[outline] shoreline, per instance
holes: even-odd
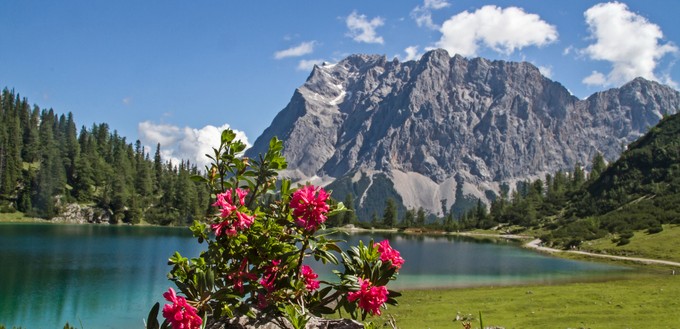
[[[398,233],[416,235],[433,235],[442,236],[444,235],[489,238],[497,238],[510,240],[525,241],[521,246],[525,248],[545,253],[559,257],[568,254],[583,256],[596,259],[596,258],[618,261],[628,261],[644,265],[659,265],[676,267],[680,267],[680,262],[671,261],[660,259],[637,257],[620,256],[576,250],[565,250],[547,247],[541,245],[542,241],[536,237],[527,235],[509,234],[496,234],[488,233],[464,232],[425,231],[423,230],[413,231],[399,231],[399,229],[368,229],[353,227],[343,227],[334,229],[350,233],[357,232],[381,232]]]
[[[357,227],[353,227],[344,226],[330,229],[341,232],[352,233],[396,233],[414,235],[453,236],[458,236],[488,238],[495,238],[520,241],[529,241],[520,245],[525,248],[557,256],[568,254],[583,256],[590,258],[596,258],[618,261],[628,261],[645,265],[659,265],[676,267],[680,267],[680,262],[649,258],[621,256],[598,253],[576,250],[565,250],[547,247],[541,245],[542,241],[535,237],[526,235],[510,234],[501,234],[470,232],[453,232],[421,230],[421,229],[402,230],[395,228],[390,229],[378,228],[373,228],[369,229]],[[152,225],[147,223],[133,224],[122,224],[94,223],[86,222],[82,223],[63,221],[55,221],[29,217],[21,217],[23,218],[7,219],[0,220],[1,224],[25,224],[34,223],[78,225],[86,224],[120,226],[161,227],[188,228],[188,226],[172,226]]]
[[[562,253],[567,254],[573,254],[596,258],[604,258],[614,260],[630,261],[647,265],[655,264],[656,265],[660,265],[680,267],[680,262],[669,261],[665,260],[636,257],[619,256],[575,250],[564,250],[541,246],[542,241],[540,239],[534,238],[535,239],[523,245],[526,248],[531,249],[550,254],[558,254]]]

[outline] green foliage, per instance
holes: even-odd
[[[32,217],[51,218],[60,214],[60,205],[69,202],[95,204],[112,215],[112,222],[166,224],[187,225],[195,218],[204,214],[208,207],[209,192],[205,185],[191,181],[190,176],[198,174],[196,166],[186,162],[175,164],[161,162],[159,145],[153,162],[137,140],[134,146],[129,143],[115,131],[111,132],[107,124],[95,124],[89,129],[82,127],[78,134],[72,113],[58,115],[53,109],[43,110],[36,106],[32,110],[28,105],[28,101],[6,88],[0,95],[0,207],[6,211],[21,211]]]
[[[387,227],[391,227],[390,228],[395,226],[397,222],[397,208],[393,198],[388,198],[385,204],[385,209],[383,215],[382,222],[383,220],[383,226]]]
[[[209,157],[213,162],[206,177],[194,176],[193,181],[206,183],[211,190],[217,210],[206,218],[194,221],[190,229],[200,243],[206,243],[207,247],[198,257],[189,259],[176,252],[168,261],[172,268],[168,276],[186,298],[188,304],[203,318],[215,318],[253,315],[255,310],[267,314],[286,317],[295,328],[303,328],[311,315],[335,314],[340,308],[354,318],[365,317],[370,310],[358,305],[356,300],[350,302],[346,295],[359,292],[366,288],[360,284],[368,282],[374,287],[383,287],[397,277],[397,269],[390,260],[381,260],[382,255],[373,241],[366,245],[361,244],[344,253],[338,246],[339,240],[328,239],[330,232],[320,233],[325,227],[323,219],[311,227],[309,213],[331,217],[342,214],[345,210],[344,205],[327,199],[323,189],[308,186],[292,187],[289,179],[278,180],[278,171],[286,168],[287,164],[281,153],[283,142],[273,137],[266,153],[255,158],[240,157],[246,145],[236,139],[232,130],[225,130],[221,136],[221,143]],[[325,264],[343,265],[344,271],[335,270],[339,282],[317,281],[312,270],[306,264],[313,261]],[[161,324],[157,322],[158,304],[151,309],[146,328],[156,328],[169,325],[167,320]],[[394,306],[399,293],[390,291],[386,303]],[[310,288],[311,281],[320,286]]]
[[[518,225],[522,227],[548,230],[541,238],[550,244],[567,248],[579,247],[584,241],[598,239],[613,233],[612,241],[620,246],[630,243],[633,230],[646,230],[649,235],[663,231],[662,224],[680,223],[680,115],[676,114],[665,118],[647,134],[629,146],[619,160],[607,166],[601,154],[596,154],[592,161],[592,169],[586,181],[584,169],[578,163],[571,172],[559,171],[553,175],[546,175],[545,180],[519,182],[511,196],[501,190],[501,196],[493,200],[488,215],[479,202],[459,217],[459,226],[464,229],[487,228],[500,224]]]

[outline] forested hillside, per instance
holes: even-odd
[[[0,212],[23,212],[27,215],[49,219],[59,215],[68,203],[77,203],[93,206],[105,218],[112,223],[137,223],[144,222],[166,225],[183,225],[204,214],[209,204],[209,192],[203,184],[194,183],[189,176],[199,173],[197,167],[189,162],[175,163],[161,161],[159,144],[152,159],[139,142],[130,143],[105,123],[95,124],[88,129],[84,125],[78,130],[72,114],[60,114],[51,109],[42,109],[35,105],[31,106],[26,98],[22,98],[12,90],[4,89],[0,97]]]
[[[504,231],[519,232],[530,230],[531,234],[542,234],[542,240],[551,245],[563,247],[576,247],[585,241],[610,236],[614,242],[620,245],[627,244],[635,231],[646,230],[650,235],[664,230],[662,224],[680,224],[680,114],[666,116],[643,136],[629,145],[617,161],[607,164],[602,155],[598,153],[589,164],[578,164],[570,171],[558,171],[538,179],[518,182],[516,186],[502,186],[500,196],[493,199],[488,207],[479,198],[466,201],[474,205],[470,210],[460,213],[445,210],[443,217],[429,219],[429,225],[425,220],[422,209],[409,209],[397,219],[401,222],[395,225],[393,218],[396,214],[394,199],[388,199],[380,218],[371,222],[373,226],[428,227],[435,229],[460,230],[497,228]],[[583,171],[585,166],[591,168],[590,172]]]

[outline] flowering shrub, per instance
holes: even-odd
[[[293,188],[288,180],[277,180],[277,172],[287,167],[285,159],[281,156],[282,142],[274,137],[270,142],[268,151],[255,160],[238,156],[245,148],[245,144],[236,140],[233,131],[225,130],[221,137],[221,145],[209,157],[213,162],[206,177],[193,177],[210,185],[213,191],[212,213],[203,222],[196,221],[190,228],[199,243],[206,243],[208,248],[197,257],[189,259],[176,252],[168,261],[172,268],[168,276],[186,298],[177,296],[172,288],[164,295],[171,304],[163,306],[164,323],[159,324],[157,318],[159,304],[154,305],[147,320],[147,328],[198,328],[213,319],[246,315],[254,316],[256,312],[287,317],[294,326],[303,326],[310,315],[321,316],[342,310],[354,319],[380,314],[386,304],[396,305],[397,292],[388,290],[386,284],[395,279],[404,261],[387,241],[357,245],[343,252],[338,246],[339,240],[330,239],[324,224],[328,217],[345,210],[342,203],[335,203],[323,188],[310,185]],[[323,263],[342,264],[344,271],[333,271],[338,281],[320,280],[318,274],[308,265],[312,260]]]
[[[378,249],[380,256],[380,260],[383,262],[389,262],[393,268],[400,269],[404,262],[404,259],[401,257],[399,252],[391,247],[388,240],[384,240],[379,243],[374,244]]]
[[[358,291],[348,293],[347,297],[348,301],[352,302],[358,299],[358,306],[365,311],[373,315],[380,315],[381,313],[380,309],[387,300],[388,292],[385,286],[372,286],[371,282],[367,279],[366,280],[359,278],[360,290]]]
[[[167,301],[172,302],[163,307],[163,316],[169,321],[173,328],[181,328],[183,329],[196,328],[200,327],[203,322],[201,318],[196,313],[196,309],[189,305],[183,297],[178,297],[173,289],[169,288],[168,292],[164,293],[163,295]]]

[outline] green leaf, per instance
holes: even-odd
[[[147,323],[146,328],[149,329],[158,329],[160,325],[157,319],[158,314],[160,305],[159,302],[156,302],[150,311],[147,318]]]
[[[221,137],[221,143],[224,144],[232,142],[236,136],[236,134],[230,129],[226,129],[222,132]]]
[[[206,285],[208,290],[210,290],[214,289],[215,281],[215,277],[214,272],[213,270],[209,268],[206,272]]]
[[[194,175],[190,176],[190,178],[193,182],[202,183],[207,183],[208,181],[208,179],[203,176],[199,175]]]
[[[276,137],[274,137],[270,140],[269,147],[269,151],[272,152],[280,152],[283,148],[283,142]]]
[[[328,217],[342,213],[346,212],[348,209],[344,206],[345,205],[341,202],[337,204],[336,208],[329,212],[327,214]]]

